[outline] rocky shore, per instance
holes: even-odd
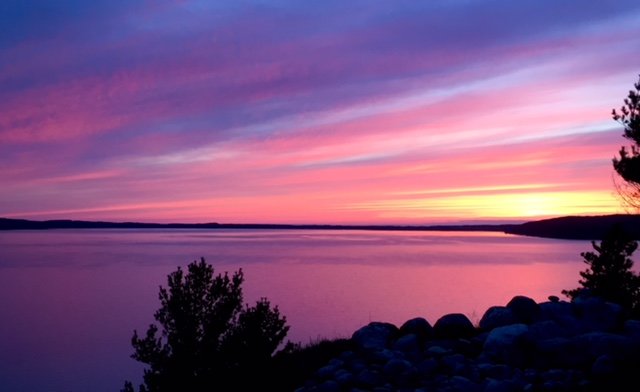
[[[548,302],[539,303],[522,295],[515,297],[505,306],[495,306],[488,309],[476,327],[464,314],[447,314],[431,325],[425,318],[413,318],[399,327],[389,323],[373,322],[357,330],[351,338],[353,349],[344,351],[318,370],[297,392],[362,391],[422,391],[499,392],[524,391],[640,391],[640,332],[640,321],[627,319],[624,310],[618,305],[584,295],[569,303],[552,296]]]

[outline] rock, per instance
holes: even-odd
[[[447,354],[451,353],[451,350],[448,350],[440,346],[435,345],[427,348],[425,353],[429,356],[434,357],[440,357]]]
[[[553,320],[558,322],[568,316],[573,317],[573,308],[570,302],[564,301],[544,302],[538,304],[540,310],[540,316],[542,320]]]
[[[581,335],[573,338],[574,343],[580,351],[580,355],[590,359],[590,361],[594,361],[599,357],[603,355],[608,355],[616,360],[624,361],[637,355],[638,345],[633,342],[630,338],[620,335],[602,332],[593,332]]]
[[[485,363],[477,365],[477,367],[480,372],[480,376],[483,378],[488,379],[504,380],[510,378],[512,375],[512,371],[510,367],[506,365],[502,364],[492,364]]]
[[[355,380],[355,378],[353,374],[345,370],[341,369],[336,372],[334,379],[341,387],[349,386],[353,384]]]
[[[575,334],[583,332],[579,321],[574,314],[573,307],[571,303],[564,301],[560,301],[556,302],[546,302],[539,304],[541,312],[541,321],[547,321],[549,320],[554,321],[569,335]]]
[[[558,381],[546,381],[542,383],[540,390],[546,392],[555,392],[566,391],[568,390],[567,386],[563,383]]]
[[[560,337],[567,337],[569,334],[566,329],[559,325],[556,321],[552,320],[543,320],[529,325],[529,338],[533,341],[543,340],[548,339]]]
[[[540,368],[575,368],[584,366],[589,363],[589,359],[582,356],[575,343],[572,339],[566,338],[554,338],[550,339],[546,339],[535,342],[534,353],[534,365]]]
[[[441,358],[441,362],[444,368],[449,370],[450,373],[454,374],[458,374],[462,372],[462,369],[465,365],[466,359],[463,355],[459,354],[454,354],[452,355],[448,355]]]
[[[599,356],[594,362],[591,368],[591,372],[594,377],[599,378],[608,378],[614,375],[616,371],[615,363],[611,356],[604,354],[606,355]]]
[[[539,305],[532,299],[528,297],[522,296],[515,296],[509,302],[506,307],[511,310],[516,319],[518,323],[530,324],[538,320],[539,320],[541,311]]]
[[[640,341],[640,320],[628,320],[624,323],[623,328],[624,335],[634,340],[635,341]]]
[[[529,330],[528,326],[524,324],[514,324],[493,329],[489,334],[486,340],[483,348],[482,355],[487,358],[514,366],[520,366],[524,364],[529,351],[527,335]]]
[[[448,314],[442,317],[435,323],[434,328],[435,335],[440,338],[448,339],[469,338],[473,336],[476,332],[471,321],[463,314],[455,313],[453,314]]]
[[[359,347],[365,349],[382,349],[388,346],[393,339],[398,335],[399,329],[394,325],[389,323],[377,322],[373,322],[356,331],[352,336],[352,341]]]
[[[514,324],[517,323],[516,318],[511,309],[501,306],[493,306],[488,309],[484,314],[480,321],[479,325],[482,330],[489,331],[497,327]]]
[[[624,312],[622,307],[617,304],[606,302],[598,297],[586,296],[578,296],[572,303],[574,312],[580,320],[584,332],[611,332],[622,329]]]
[[[429,339],[433,336],[433,328],[427,320],[423,318],[419,317],[418,318],[414,318],[407,321],[400,327],[400,334],[403,335],[413,334],[417,336],[422,341]]]
[[[418,337],[414,334],[408,334],[399,338],[398,338],[392,346],[393,350],[401,351],[407,353],[416,352],[420,352],[421,348]]]
[[[340,389],[340,385],[335,381],[331,380],[327,380],[316,387],[315,391],[320,392],[338,392],[342,389]]]
[[[454,376],[449,379],[448,385],[449,391],[456,392],[472,392],[481,391],[481,387],[477,384],[474,383],[468,379],[464,377],[460,376]]]
[[[355,380],[357,385],[366,388],[371,388],[379,385],[382,380],[380,373],[374,370],[366,369],[357,374]]]
[[[567,372],[563,370],[559,369],[550,369],[540,374],[541,378],[545,381],[556,381],[561,382],[567,380],[568,376]]]
[[[393,351],[389,349],[381,349],[379,350],[374,350],[367,352],[364,356],[369,362],[374,363],[382,364],[386,363],[391,360],[403,355],[401,352]]]
[[[328,379],[333,378],[335,373],[343,366],[344,362],[340,360],[336,359],[332,359],[326,366],[322,367],[316,371],[316,375],[320,378],[324,379]]]
[[[420,374],[426,376],[433,374],[438,370],[439,366],[438,361],[432,358],[429,358],[424,360],[417,364],[416,368],[419,373]]]
[[[412,364],[408,361],[399,359],[393,359],[388,362],[383,368],[383,374],[390,379],[394,380],[400,377],[404,373],[408,371],[412,368]]]
[[[518,384],[511,380],[499,380],[491,379],[484,388],[483,392],[517,392],[521,390],[518,386]]]

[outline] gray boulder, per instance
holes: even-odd
[[[580,320],[584,332],[611,332],[621,330],[624,322],[624,310],[620,305],[604,301],[600,298],[591,296],[578,296],[572,303],[574,312]]]
[[[529,349],[529,342],[528,337],[529,327],[524,324],[515,324],[496,328],[491,331],[485,341],[482,353],[483,357],[499,362],[508,364],[514,366],[522,366],[526,361]]]
[[[400,334],[403,335],[413,334],[423,341],[429,339],[433,336],[433,328],[427,320],[421,317],[417,317],[409,320],[404,323],[400,328]]]
[[[517,392],[522,390],[517,383],[511,380],[500,380],[490,379],[486,385],[483,390],[483,392]]]
[[[393,359],[388,362],[383,368],[383,374],[390,379],[394,380],[399,378],[403,374],[411,370],[413,366],[412,363],[406,360],[398,359]]]
[[[563,327],[553,320],[543,320],[529,325],[529,338],[533,341],[543,340],[548,339],[560,337],[566,337],[570,335],[567,329]]]
[[[454,376],[449,379],[446,388],[447,391],[456,392],[480,392],[482,389],[480,385],[474,383],[468,379],[464,377],[460,376]]]
[[[614,359],[609,355],[602,355],[597,358],[594,362],[591,368],[591,373],[594,377],[599,378],[608,378],[614,375],[616,371],[616,365]]]
[[[379,322],[373,322],[363,327],[354,332],[352,336],[352,341],[359,347],[365,349],[382,349],[389,346],[392,341],[398,336],[399,330],[395,325],[389,323]]]
[[[479,326],[482,330],[489,331],[497,327],[500,327],[517,323],[516,318],[511,309],[501,306],[493,306],[488,309],[484,314],[480,321]]]
[[[539,305],[532,299],[528,297],[522,296],[515,296],[509,302],[506,307],[511,310],[516,319],[518,323],[530,324],[540,319],[541,315],[541,311]]]
[[[535,342],[534,351],[534,366],[541,368],[574,368],[583,367],[589,364],[589,359],[583,356],[577,346],[575,340],[568,338],[559,337],[549,339],[539,340]]]
[[[567,334],[571,335],[581,333],[583,329],[580,322],[574,313],[574,308],[571,303],[564,301],[559,301],[557,302],[548,302],[540,303],[539,305],[541,313],[540,315],[542,321],[546,321],[550,320],[556,322]]]
[[[576,347],[580,350],[580,354],[591,361],[595,361],[599,356],[607,355],[616,360],[624,361],[637,355],[639,346],[633,342],[630,338],[620,335],[602,332],[592,332],[586,334],[580,335],[573,338]]]
[[[392,346],[393,350],[400,351],[406,353],[420,352],[421,348],[420,342],[418,338],[415,334],[409,334],[402,336],[395,341]]]
[[[635,341],[638,342],[640,341],[640,320],[627,320],[624,324],[623,329],[625,336],[629,337]]]
[[[452,314],[448,314],[438,319],[434,326],[435,335],[440,338],[447,339],[469,338],[473,336],[476,332],[474,327],[470,320],[463,314],[457,313]]]

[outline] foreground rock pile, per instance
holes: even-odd
[[[640,379],[640,320],[625,320],[623,310],[620,306],[592,297],[580,297],[570,303],[551,296],[549,302],[537,303],[528,297],[516,296],[505,306],[496,306],[488,309],[476,328],[463,314],[449,314],[439,319],[433,326],[422,317],[406,321],[400,328],[388,323],[373,322],[355,332],[352,337],[354,349],[343,352],[320,369],[299,391],[463,391],[468,392],[551,391],[639,391],[640,384],[634,380]]]

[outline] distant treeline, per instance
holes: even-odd
[[[594,216],[572,216],[533,221],[511,227],[504,231],[511,234],[563,239],[596,240],[604,238],[605,234],[610,231],[613,226],[618,225],[633,239],[640,240],[640,215],[633,215],[629,214],[625,215],[618,215]]]
[[[155,223],[60,220],[34,221],[29,220],[0,218],[0,230],[36,230],[59,229],[260,229],[283,230],[363,230],[386,231],[486,231],[531,236],[562,239],[569,239],[594,240],[601,239],[612,226],[618,224],[634,238],[640,240],[640,215],[607,215],[605,216],[572,216],[533,221],[521,224],[485,225],[440,225],[418,226],[376,225],[310,225],[266,224],[244,224],[208,223],[193,224],[187,223],[169,223],[165,224]]]

